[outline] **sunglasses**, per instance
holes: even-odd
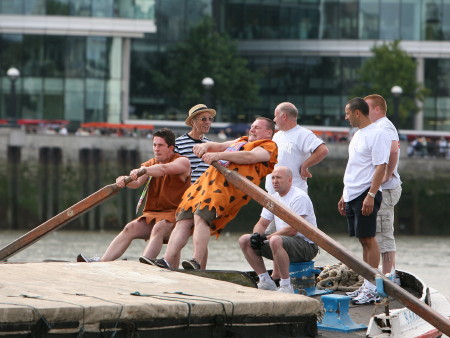
[[[214,120],[214,118],[212,117],[203,117],[201,118],[197,118],[197,120],[201,120],[203,122],[208,122],[206,121],[213,122]]]

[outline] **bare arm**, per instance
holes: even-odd
[[[213,153],[209,152],[203,155],[202,159],[205,163],[210,164],[214,161],[222,160],[229,161],[236,164],[250,164],[268,161],[270,160],[270,153],[262,147],[257,147],[249,151],[223,152],[219,152]]]
[[[206,153],[209,152],[218,152],[225,151],[231,144],[235,142],[235,140],[231,140],[231,141],[224,142],[218,143],[220,142],[208,142],[196,144],[193,148],[193,152],[196,156],[201,157]]]
[[[264,234],[267,227],[269,226],[270,222],[270,221],[262,217],[260,217],[260,218],[253,228],[253,232],[255,233],[256,232],[262,234]]]
[[[270,237],[275,235],[284,236],[294,236],[296,235],[298,231],[290,226],[288,225],[282,229],[275,232],[267,236],[267,238],[271,238]],[[303,214],[302,217],[305,217]]]
[[[305,162],[301,165],[300,170],[300,176],[304,179],[311,178],[312,174],[308,171],[309,168],[315,165],[320,162],[328,155],[329,151],[326,145],[322,144],[316,148],[309,158],[305,160]]]
[[[143,185],[147,180],[149,176],[155,177],[159,177],[167,175],[181,175],[186,179],[190,174],[190,162],[188,158],[184,157],[178,157],[175,161],[163,164],[156,164],[152,166],[148,167],[144,167],[137,169],[133,169],[130,173],[130,177],[134,180],[126,186],[134,189]],[[145,168],[147,173],[137,178],[137,173],[141,168]],[[127,176],[121,176],[115,180],[119,186],[120,182]]]
[[[394,140],[391,145],[389,161],[386,167],[386,171],[383,178],[382,183],[387,182],[392,176],[395,168],[398,162],[399,146],[399,141]]]
[[[375,172],[372,179],[372,183],[370,188],[369,191],[371,193],[376,194],[380,187],[385,173],[386,168],[387,164],[382,164],[377,166],[376,167]],[[373,211],[374,204],[374,200],[371,196],[367,195],[364,200],[363,202],[362,209],[362,213],[365,217],[366,216],[370,215]]]

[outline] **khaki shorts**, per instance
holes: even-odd
[[[402,190],[401,185],[396,188],[392,189],[383,189],[382,194],[382,202],[379,210],[377,216],[377,220],[376,237],[381,253],[390,252],[396,252],[396,245],[394,235],[394,207],[398,202],[400,198]]]
[[[186,219],[192,219],[194,218],[194,214],[199,216],[203,219],[209,224],[207,225],[211,225],[212,221],[217,217],[215,209],[210,210],[207,208],[200,209],[196,209],[193,213],[191,208],[187,209],[189,210],[183,210],[177,215],[176,220],[177,221],[183,220]]]
[[[290,262],[305,262],[310,261],[317,255],[318,251],[318,245],[310,243],[300,237],[292,236],[281,236],[283,243],[283,247],[286,251],[289,257]],[[273,260],[273,254],[271,249],[269,243],[264,243],[260,250],[260,255],[266,258]]]

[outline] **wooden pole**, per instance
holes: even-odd
[[[387,294],[398,300],[416,314],[447,335],[450,335],[450,320],[446,318],[430,307],[391,281],[376,269],[372,267],[362,260],[358,258],[339,243],[298,215],[294,214],[286,207],[275,199],[262,189],[246,179],[235,171],[230,170],[215,162],[211,164],[225,176],[226,180],[247,194],[260,204],[307,237],[329,253],[368,280],[374,283],[376,275],[382,276],[384,283],[384,288]]]
[[[12,256],[41,239],[51,232],[56,230],[80,216],[85,212],[104,202],[105,201],[116,194],[117,194],[120,189],[115,183],[104,187],[72,206],[50,219],[30,231],[1,249],[0,250],[0,261],[3,261]],[[146,173],[146,169],[144,168],[138,172],[138,177]],[[129,183],[133,180],[129,176],[125,178],[125,184]]]

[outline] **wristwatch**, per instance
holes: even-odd
[[[368,193],[367,193],[370,197],[375,198],[376,195],[373,193],[369,191]]]

